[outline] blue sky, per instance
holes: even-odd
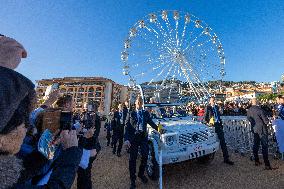
[[[179,10],[189,12],[203,20],[213,28],[222,41],[227,59],[226,69],[227,75],[225,79],[237,81],[244,80],[269,81],[280,80],[280,76],[284,73],[284,5],[283,0],[184,0],[127,0],[59,1],[27,1],[0,0],[0,33],[15,38],[23,44],[28,52],[28,58],[24,60],[17,70],[33,81],[44,78],[71,76],[101,76],[109,78],[119,83],[126,84],[128,79],[122,75],[122,65],[120,58],[123,42],[130,28],[137,21],[152,12],[163,10]]]

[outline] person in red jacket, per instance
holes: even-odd
[[[200,105],[198,111],[198,116],[200,116],[200,117],[204,116],[205,110],[204,111],[204,106],[202,105]]]

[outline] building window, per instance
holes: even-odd
[[[99,97],[101,97],[101,93],[102,95],[101,91],[96,91],[96,95],[94,96]]]
[[[82,92],[84,92],[84,88],[79,88],[78,92],[84,93]]]

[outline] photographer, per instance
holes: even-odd
[[[21,146],[19,153],[17,154],[18,156],[23,158],[34,151],[36,147],[38,140],[38,138],[36,138],[37,132],[36,125],[36,121],[39,114],[45,110],[52,107],[52,104],[55,103],[59,96],[59,90],[53,90],[47,97],[47,98],[42,105],[31,112],[29,118],[29,127],[25,138],[24,139],[23,143]]]
[[[0,188],[18,188],[22,189],[29,188],[71,188],[76,172],[78,164],[80,160],[81,152],[78,148],[78,143],[77,138],[74,132],[64,131],[62,134],[61,142],[64,147],[63,153],[62,153],[54,167],[49,180],[44,186],[32,186],[28,183],[22,184],[17,184],[22,171],[25,171],[22,160],[18,159],[15,155],[19,150],[27,131],[26,129],[29,125],[29,115],[33,108],[33,104],[35,101],[35,95],[34,86],[30,80],[13,70],[18,66],[22,58],[27,58],[27,52],[20,43],[13,39],[0,35],[0,73],[1,77],[0,84],[0,160]]]

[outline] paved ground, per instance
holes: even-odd
[[[229,166],[222,163],[222,156],[220,152],[218,152],[213,162],[207,166],[201,165],[195,162],[185,162],[180,164],[168,166],[165,168],[165,172],[163,178],[164,182],[163,183],[165,189],[185,189],[189,188],[206,189],[269,189],[284,189],[284,161],[273,161],[273,165],[279,167],[279,170],[267,171],[263,170],[264,166],[259,167],[255,167],[253,163],[249,159],[249,157],[243,157],[236,154],[232,154],[232,160],[236,162],[234,166]],[[129,188],[128,158],[128,154],[123,149],[122,157],[118,157],[111,154],[112,150],[110,147],[106,147],[105,133],[102,130],[101,137],[102,150],[98,158],[93,165],[92,175],[93,185],[95,189],[125,189]],[[159,187],[158,182],[151,181],[145,185],[138,181],[137,184],[137,188],[153,189]]]

